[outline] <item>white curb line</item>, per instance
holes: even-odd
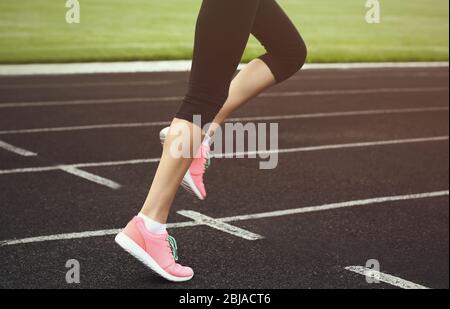
[[[95,63],[79,63],[57,64],[29,64],[7,65],[0,65],[0,76],[49,75],[89,74],[100,73],[140,73],[163,72],[185,72],[190,71],[191,65],[191,60],[180,60],[178,61],[157,61],[119,62],[103,63],[99,62]],[[304,70],[339,69],[372,69],[395,68],[442,68],[449,67],[449,62],[406,62],[402,63],[343,63],[321,64],[309,64],[305,65]]]

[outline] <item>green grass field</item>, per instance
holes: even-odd
[[[81,0],[81,24],[69,24],[65,23],[65,0],[20,0],[20,1],[0,1],[0,63],[62,62],[85,61],[151,60],[160,59],[188,59],[191,55],[195,21],[201,0]],[[448,60],[449,50],[449,0],[381,0],[381,24],[367,24],[365,20],[365,0],[279,0],[301,31],[309,48],[309,62],[401,61]],[[244,57],[246,61],[260,54],[264,51],[255,39],[251,39]]]

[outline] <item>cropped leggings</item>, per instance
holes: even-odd
[[[196,26],[193,60],[188,91],[176,116],[178,118],[193,122],[193,116],[200,114],[202,125],[211,123],[226,101],[233,76],[239,64],[250,35],[253,34],[265,48],[267,52],[259,57],[269,68],[273,74],[277,83],[282,82],[297,72],[304,65],[307,52],[305,43],[293,24],[275,0],[203,0]]]

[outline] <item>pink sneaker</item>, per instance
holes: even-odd
[[[207,195],[203,179],[206,170],[209,166],[209,158],[210,146],[202,144],[199,152],[192,162],[190,167],[183,179],[181,186],[189,192],[193,194],[201,200],[205,199]]]
[[[202,144],[201,148],[191,164],[189,169],[183,179],[181,186],[190,193],[196,196],[198,199],[203,200],[205,199],[207,195],[203,179],[205,173],[210,164],[210,146]],[[169,130],[169,126],[160,131],[160,140],[163,145]]]
[[[175,239],[167,234],[160,235],[151,233],[146,230],[143,219],[136,217],[132,219],[124,230],[116,236],[115,240],[117,244],[157,274],[166,279],[173,282],[181,282],[191,280],[194,274],[192,269],[176,263],[178,259],[177,252],[177,247]]]

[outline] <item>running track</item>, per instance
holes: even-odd
[[[206,202],[198,202],[181,189],[175,201],[171,232],[178,240],[182,262],[193,267],[197,274],[192,281],[181,286],[168,283],[149,272],[117,247],[112,236],[140,208],[155,170],[160,152],[158,132],[175,111],[186,88],[187,73],[159,73],[0,77],[0,268],[0,288],[369,288],[449,288],[448,216],[449,154],[448,67],[438,68],[324,70],[305,71],[260,97],[233,116],[241,121],[280,122],[280,151],[278,168],[270,171],[258,170],[258,161],[251,159],[216,159],[206,178],[210,196]],[[363,269],[368,259],[377,259],[381,265],[381,284],[367,284]],[[76,258],[81,264],[81,285],[69,285],[65,282],[66,262]]]

